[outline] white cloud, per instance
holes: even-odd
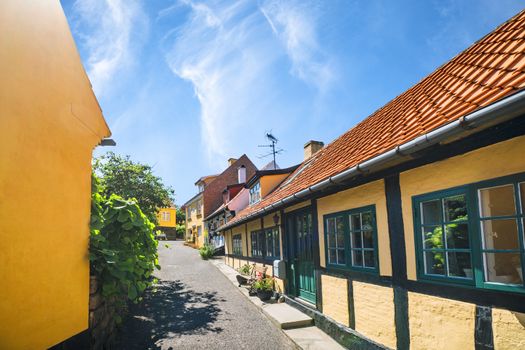
[[[73,8],[76,21],[76,28],[82,27],[82,30],[78,30],[78,35],[81,39],[81,43],[88,53],[87,62],[87,71],[96,93],[101,94],[105,92],[115,75],[133,63],[133,50],[143,36],[147,19],[143,12],[139,2],[122,0],[77,0]]]
[[[307,2],[302,2],[270,0],[263,3],[260,9],[263,14],[270,25],[275,35],[281,40],[292,63],[292,73],[304,81],[324,91],[328,88],[335,78],[331,61],[328,55],[322,49],[318,42],[316,25],[318,21],[315,14],[320,11],[315,4]]]
[[[293,66],[292,73],[302,80],[323,88],[330,82],[332,73],[327,64],[321,58],[320,48],[316,40],[315,27],[309,22],[312,18],[301,12],[301,7],[294,8],[294,13],[278,14],[279,18],[272,21],[274,33],[268,23],[270,9],[266,9],[264,14],[252,0],[234,2],[220,2],[201,3],[190,1],[182,2],[190,13],[183,24],[169,31],[164,39],[163,46],[167,47],[166,59],[172,71],[179,77],[191,83],[201,107],[201,136],[210,162],[215,166],[223,167],[224,159],[234,155],[236,149],[246,148],[241,141],[250,142],[254,147],[263,140],[265,129],[285,124],[282,113],[287,109],[286,92],[282,86],[281,65],[283,58],[290,57]],[[288,44],[284,48],[280,40],[286,38]],[[286,26],[282,36],[280,26]]]

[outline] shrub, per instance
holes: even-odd
[[[204,246],[199,249],[199,251],[200,255],[203,260],[207,260],[211,257],[212,257],[214,253],[214,249],[212,245],[206,244]]]
[[[253,283],[253,287],[255,290],[260,291],[272,291],[274,282],[272,278],[262,278]]]
[[[108,198],[103,197],[98,189],[98,182],[94,176],[93,181],[90,250],[91,273],[99,278],[104,299],[117,303],[117,308],[124,307],[126,300],[137,302],[145,289],[153,283],[152,274],[155,268],[160,269],[158,263],[157,246],[158,242],[154,238],[153,230],[154,226],[142,212],[135,200],[126,200],[119,196],[113,194]]]
[[[249,275],[251,270],[251,268],[249,264],[245,264],[239,268],[239,272],[244,275]]]

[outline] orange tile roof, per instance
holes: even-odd
[[[243,220],[246,216],[341,172],[371,158],[379,155],[461,117],[507,96],[525,87],[525,11],[522,11],[445,64],[408,90],[391,101],[341,136],[304,163],[292,174],[279,187],[260,202],[241,211],[227,226]]]

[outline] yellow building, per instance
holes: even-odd
[[[203,207],[202,192],[201,192],[195,196],[187,202],[184,205],[186,217],[186,241],[192,244],[198,249],[204,245],[207,232],[205,232],[203,218]]]
[[[157,212],[158,227],[165,228],[175,228],[177,224],[176,221],[176,209],[175,207],[172,207],[168,208],[163,208],[159,209],[158,214]]]
[[[92,149],[110,134],[81,62],[59,1],[34,1],[2,0],[0,5],[0,128],[4,131],[0,141],[0,273],[3,282],[0,291],[0,349],[45,349],[88,329],[89,267],[88,254],[90,207]]]
[[[385,349],[525,349],[525,285],[523,274],[525,263],[525,80],[525,38],[522,34],[525,23],[525,12],[522,12],[367,118],[323,149],[315,141],[305,144],[305,161],[272,191],[264,194],[261,181],[252,183],[250,205],[219,229],[226,238],[226,263],[236,268],[247,262],[268,265],[287,301],[312,316],[316,325],[350,348]],[[285,262],[275,275],[271,266],[275,259]]]

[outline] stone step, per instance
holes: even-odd
[[[266,304],[262,306],[263,312],[268,315],[273,322],[280,328],[284,330],[311,326],[313,325],[313,319],[298,310],[287,304],[283,303],[276,304]]]
[[[314,326],[309,327],[285,330],[284,332],[303,350],[344,350],[344,347],[339,344],[333,339],[325,333],[318,328]]]

